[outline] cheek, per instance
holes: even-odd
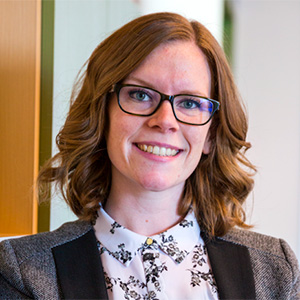
[[[192,128],[195,130],[190,130],[188,136],[186,136],[186,138],[189,144],[190,150],[190,154],[192,158],[193,162],[193,164],[198,164],[200,160],[202,155],[207,153],[209,150],[209,146],[207,142],[208,138],[208,131],[209,127],[203,127],[201,128]]]
[[[107,143],[107,152],[111,162],[113,166],[119,166],[116,168],[118,168],[126,161],[125,156],[126,158],[126,149],[125,145],[126,135],[125,126],[121,120],[117,118],[117,116],[113,114],[110,114],[109,131],[108,130]]]
[[[208,134],[209,126],[208,126],[204,125],[206,126],[192,127],[192,126],[186,130],[186,132],[185,137],[189,144],[192,150],[197,149],[202,149],[205,144]]]
[[[116,107],[110,111],[109,116],[109,130],[107,140],[108,152],[114,149],[121,150],[126,152],[126,146],[128,146],[132,140],[139,127],[138,122],[135,117],[124,113],[117,107]]]
[[[117,101],[115,98],[111,99],[111,100],[108,112],[109,114],[109,124],[108,139],[108,144],[111,144],[119,140],[124,133],[124,130],[126,130],[126,124],[123,117],[124,113],[122,112],[118,106]]]

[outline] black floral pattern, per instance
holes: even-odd
[[[162,242],[160,246],[165,253],[174,258],[174,260],[178,263],[182,262],[188,253],[186,250],[180,250],[178,246],[178,242],[176,241],[172,235],[166,236],[166,232],[164,232],[159,235],[161,239]]]
[[[111,223],[111,227],[110,231],[113,235],[115,233],[115,229],[118,228],[122,228],[122,226],[115,221],[112,225]]]
[[[207,253],[206,248],[201,245],[196,245],[194,251],[193,250],[193,255],[192,260],[193,268],[196,268],[198,266],[202,266],[207,263],[204,257],[205,255],[206,257]]]
[[[97,245],[100,255],[104,257],[103,266],[106,285],[107,289],[115,299],[138,300],[156,300],[167,299],[168,290],[179,288],[182,294],[186,292],[191,296],[196,297],[208,288],[213,294],[214,299],[217,299],[217,289],[212,272],[209,267],[208,260],[207,251],[202,240],[198,240],[193,243],[195,237],[200,236],[200,231],[196,219],[190,216],[179,223],[175,229],[166,231],[152,237],[143,237],[134,234],[113,220],[102,224],[101,228],[105,228],[103,241],[105,245],[97,240]],[[175,286],[165,286],[164,279],[168,282],[173,281],[173,277],[181,276],[183,280],[183,285]],[[193,288],[194,292],[189,289],[185,290],[184,286],[190,286]],[[173,273],[176,269],[180,273]],[[172,263],[172,259],[177,264]]]
[[[129,276],[129,279],[125,282],[123,281],[119,278],[113,278],[108,276],[106,272],[104,272],[104,273],[106,284],[107,289],[112,291],[113,287],[116,285],[120,287],[124,293],[124,299],[128,299],[128,300],[132,299],[139,300],[144,299],[148,299],[147,297],[147,293],[146,284],[137,279],[136,280],[134,276]],[[140,294],[136,291],[134,290],[137,288],[144,290],[145,290],[145,294]]]
[[[190,283],[192,287],[199,286],[201,285],[201,282],[206,281],[211,287],[211,289],[213,293],[217,293],[217,288],[211,269],[208,270],[208,272],[204,272],[196,269],[198,266],[202,266],[207,263],[206,259],[205,258],[207,254],[207,251],[205,247],[201,245],[196,245],[194,250],[193,253],[192,262],[193,266],[192,269],[188,269],[189,272],[190,270],[191,276],[191,283]]]
[[[109,277],[106,272],[104,272],[107,289],[112,291],[114,286],[119,286],[123,292],[124,299],[129,300],[159,300],[159,295],[162,290],[160,279],[161,274],[165,271],[168,271],[166,264],[159,261],[159,253],[155,251],[154,246],[151,250],[151,246],[147,245],[143,252],[142,258],[145,272],[146,284],[138,279],[136,279],[134,275],[129,276],[128,280],[124,281],[118,278]],[[191,278],[190,285],[193,287],[200,286],[202,282],[206,282],[210,285],[212,293],[217,293],[217,287],[211,270],[204,272],[197,269],[207,263],[206,259],[207,251],[205,247],[201,245],[196,245],[192,254],[192,268],[187,270],[190,272]],[[119,259],[124,260],[120,257],[126,253],[127,256],[128,251],[123,252],[124,250],[124,243],[119,245],[120,250],[119,254],[114,253],[113,256]],[[101,248],[102,253],[108,249],[102,247]]]
[[[160,276],[163,272],[168,270],[166,265],[165,263],[161,263],[159,259],[159,253],[149,250],[152,252],[150,252],[146,250],[143,255],[142,257],[144,266],[146,281],[148,287],[150,282],[152,287],[153,286],[156,291],[161,292]]]
[[[113,252],[112,252],[108,250],[104,247],[103,247],[100,242],[100,248],[98,248],[100,253],[101,254],[102,254],[106,251],[112,256],[123,263],[124,264],[128,263],[127,262],[132,260],[133,256],[133,254],[129,251],[125,250],[125,244],[123,243],[119,244],[118,247],[121,250]],[[135,253],[134,254],[135,256]]]
[[[185,228],[188,227],[186,228],[193,227],[193,221],[191,221],[193,220],[189,221],[185,219],[183,220],[179,223],[179,226],[183,226],[181,227]]]
[[[162,290],[160,280],[160,276],[163,272],[168,270],[166,264],[159,261],[159,254],[156,250],[155,243],[149,245],[145,243],[146,247],[144,248],[142,257],[144,266],[146,282],[142,282],[133,276],[129,276],[128,280],[126,281],[121,280],[121,278],[117,278],[109,277],[106,272],[104,272],[107,289],[112,291],[114,286],[119,286],[123,292],[124,299],[131,300],[131,299],[140,300],[159,300],[159,294]],[[109,253],[116,258],[124,263],[129,259],[131,259],[132,256],[130,252],[124,250],[125,245],[123,243],[118,246],[121,251]],[[100,246],[100,253],[109,252],[106,248]],[[146,291],[141,294],[136,291],[137,289]]]

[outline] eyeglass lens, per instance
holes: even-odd
[[[161,99],[161,94],[151,89],[137,86],[123,86],[119,92],[119,102],[123,110],[129,113],[141,115],[149,115],[153,113],[156,109],[160,103]],[[173,104],[173,108],[176,116],[178,120],[188,123],[199,124],[199,125],[207,122],[210,118],[214,110],[214,104],[208,99],[197,96],[189,95],[179,95],[174,98]]]

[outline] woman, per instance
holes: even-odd
[[[40,186],[56,182],[68,204],[80,220],[66,224],[54,232],[3,242],[0,253],[0,298],[21,298],[54,299],[61,298],[110,299],[299,299],[299,273],[297,260],[289,247],[284,241],[233,227],[250,228],[245,223],[245,216],[242,205],[253,185],[251,174],[256,170],[243,153],[251,146],[246,141],[247,121],[224,54],[212,35],[201,24],[170,13],[160,13],[140,17],[121,28],[99,45],[90,57],[82,82],[74,97],[67,119],[57,138],[59,153],[40,171],[39,180]]]

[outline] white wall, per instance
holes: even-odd
[[[262,0],[252,1],[231,1],[234,13],[234,68],[236,80],[242,95],[248,107],[250,124],[249,133],[249,139],[253,147],[249,152],[248,156],[258,168],[255,189],[249,200],[255,204],[252,214],[250,205],[248,211],[250,220],[255,226],[254,230],[277,237],[281,237],[288,241],[300,259],[299,200],[300,164],[300,25],[300,1],[266,1]]]

